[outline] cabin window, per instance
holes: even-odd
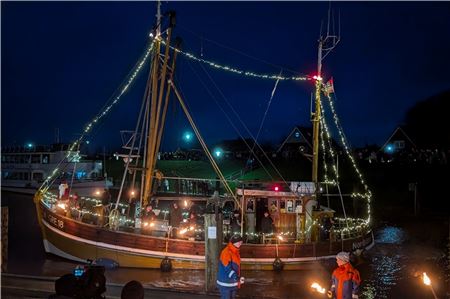
[[[255,202],[254,204],[254,199],[247,199],[246,211],[249,212],[254,212]]]
[[[286,208],[286,202],[283,200],[281,200],[280,203],[280,210],[283,210],[283,212]]]
[[[278,203],[276,199],[272,199],[271,201],[270,199],[270,203],[269,208],[270,214],[274,214],[278,212]]]
[[[287,205],[286,203],[287,208],[287,212],[294,212],[294,210],[293,201],[291,200],[287,200]]]

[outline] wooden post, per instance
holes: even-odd
[[[6,272],[7,270],[8,256],[8,207],[1,207],[1,270],[2,272]]]
[[[215,213],[208,213],[204,215],[205,225],[205,290],[208,294],[214,291],[216,287],[217,274],[218,270],[219,255],[222,248],[222,239],[223,235],[222,230],[222,214],[217,213],[217,207]]]

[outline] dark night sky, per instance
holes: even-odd
[[[2,115],[1,145],[30,143],[47,144],[54,141],[55,128],[59,128],[62,141],[68,142],[76,138],[86,123],[92,119],[120,84],[143,51],[148,34],[153,25],[156,6],[153,2],[2,2],[1,21]],[[341,43],[324,61],[324,77],[334,76],[338,112],[351,145],[381,144],[404,118],[406,110],[419,101],[450,88],[450,2],[333,2],[332,7],[341,11]],[[199,55],[202,43],[204,58],[243,69],[278,75],[282,66],[284,75],[293,75],[289,70],[312,75],[316,69],[317,43],[321,19],[326,17],[329,2],[163,2],[163,10],[174,9],[177,13],[177,25],[175,33],[183,38],[185,49]],[[177,84],[183,92],[201,131],[209,144],[227,138],[236,138],[236,133],[201,84],[195,73],[217,94],[199,65],[183,57],[178,60]],[[307,124],[309,119],[309,97],[314,85],[310,82],[280,82],[267,117],[261,139],[279,142],[296,124]],[[246,78],[204,67],[255,135],[275,81]],[[133,128],[144,89],[145,76],[141,75],[140,79],[90,138],[93,142],[92,147],[109,146],[120,143],[119,131]],[[166,149],[181,145],[181,135],[189,127],[178,107],[170,107],[164,145]],[[224,106],[224,100],[217,96],[219,103]],[[238,51],[259,59],[249,58]],[[205,40],[212,40],[226,47]]]

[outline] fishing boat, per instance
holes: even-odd
[[[335,113],[330,89],[321,77],[322,55],[332,50],[339,38],[328,34],[319,40],[318,73],[313,77],[287,77],[246,72],[210,61],[181,50],[178,40],[172,45],[172,34],[175,24],[175,14],[171,12],[162,17],[158,5],[157,25],[150,35],[149,46],[119,91],[98,115],[85,127],[83,135],[70,146],[64,160],[70,161],[86,134],[119,102],[122,95],[145,66],[149,66],[149,75],[135,130],[128,133],[123,146],[124,152],[116,156],[123,159],[124,167],[122,179],[111,204],[105,205],[100,196],[84,196],[76,199],[70,194],[69,203],[62,204],[54,183],[59,167],[46,178],[34,198],[46,252],[79,262],[100,258],[112,260],[122,267],[159,268],[169,263],[174,269],[204,269],[206,265],[205,254],[205,241],[213,238],[225,241],[233,231],[225,211],[228,206],[239,212],[239,233],[245,236],[241,251],[242,269],[264,270],[283,269],[289,270],[303,268],[304,264],[334,257],[337,252],[369,249],[374,243],[370,222],[370,200],[372,195],[355,163],[339,123],[335,123],[343,141],[343,148],[353,166],[360,188],[348,194],[341,192],[335,154],[332,148],[333,144],[325,117],[325,103],[329,103],[328,113]],[[312,177],[310,181],[231,181],[226,179],[194,122],[174,79],[176,60],[179,56],[223,70],[256,78],[279,80],[309,81],[315,83],[315,108],[312,117],[313,128],[312,149]],[[217,179],[170,177],[156,168],[168,105],[172,96],[179,103],[191,125],[207,159],[215,171]],[[173,212],[166,207],[174,202],[187,206],[195,203],[205,208],[196,216],[214,215],[215,224],[192,222],[186,218],[174,225],[170,220]],[[257,222],[262,207],[270,212],[274,227],[273,231],[264,233],[258,231]],[[345,208],[345,198],[359,201],[367,207],[360,217],[350,217]],[[329,202],[331,198],[336,199],[343,211],[338,211],[329,204],[323,204],[325,199]],[[151,205],[154,210],[149,218],[141,217],[142,211]],[[323,159],[323,171],[319,180],[319,152]],[[83,207],[72,201],[83,200]]]

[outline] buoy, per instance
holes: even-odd
[[[160,270],[163,272],[170,272],[172,268],[172,264],[170,259],[167,256],[163,259],[162,260],[160,266]]]
[[[277,271],[282,271],[284,267],[284,263],[282,261],[278,256],[277,259],[276,257],[273,263],[273,270],[279,272]]]

